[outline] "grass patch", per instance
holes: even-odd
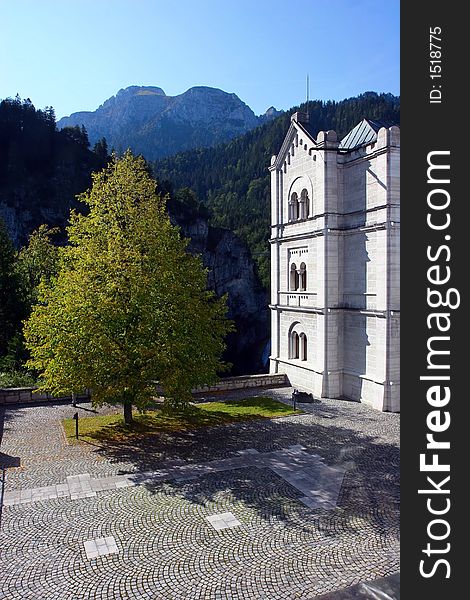
[[[221,402],[211,402],[191,405],[187,412],[171,415],[164,414],[159,410],[148,412],[144,414],[134,413],[134,423],[130,426],[125,424],[122,415],[103,415],[80,418],[79,423],[79,440],[91,442],[119,442],[154,435],[164,431],[171,431],[192,429],[204,426],[213,426],[240,421],[263,418],[272,418],[294,414],[299,414],[303,411],[293,409],[285,404],[267,397],[254,397],[249,399]],[[67,440],[75,443],[75,421],[71,419],[64,419],[63,424]]]

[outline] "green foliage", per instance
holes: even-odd
[[[245,240],[253,255],[263,284],[269,286],[269,267],[270,177],[267,169],[272,155],[278,152],[289,127],[291,114],[300,108],[296,108],[226,144],[211,148],[192,150],[153,163],[154,174],[163,182],[170,182],[174,189],[190,187],[212,213],[212,224],[233,230]],[[357,97],[335,102],[312,101],[299,109],[308,110],[311,127],[315,136],[321,130],[334,129],[341,138],[365,117],[399,123],[399,98],[391,95],[368,92]]]
[[[61,131],[61,135],[65,136],[74,142],[79,146],[86,150],[90,145],[89,141],[88,134],[85,127],[76,125],[77,126],[70,126],[64,127]]]
[[[95,143],[93,148],[93,152],[99,157],[103,164],[107,163],[110,157],[109,155],[107,142],[105,138],[103,137]]]
[[[18,331],[20,326],[21,321],[25,316],[25,306],[22,299],[21,286],[21,281],[15,269],[15,264],[16,254],[3,222],[0,218],[0,357],[8,352],[8,344]]]
[[[51,225],[61,226],[66,220],[70,207],[80,207],[74,197],[89,187],[91,183],[91,172],[102,169],[108,163],[107,149],[101,140],[95,152],[90,151],[87,132],[82,126],[57,132],[54,109],[50,107],[37,111],[29,99],[21,100],[18,96],[14,99],[8,98],[0,102],[0,204],[8,207],[10,211],[18,212],[18,204],[27,216],[24,221],[28,223],[16,232],[15,245],[19,246],[25,243],[29,232],[46,221]]]
[[[68,229],[69,246],[59,248],[58,273],[48,280],[43,277],[39,285],[39,301],[25,325],[25,340],[32,357],[28,365],[41,373],[43,389],[59,394],[91,388],[96,406],[106,402],[123,403],[126,422],[132,420],[131,405],[145,410],[153,394],[152,380],[157,380],[163,388],[167,405],[173,408],[187,405],[192,387],[214,381],[225,365],[219,359],[225,347],[224,337],[232,328],[226,318],[225,298],[217,300],[212,292],[206,291],[206,274],[200,259],[186,252],[187,242],[181,239],[178,228],[172,226],[166,212],[164,199],[155,192],[155,182],[149,175],[145,161],[127,152],[122,159],[114,159],[106,169],[93,175],[93,188],[80,196],[90,212],[87,216],[72,212]]]
[[[198,200],[196,196],[192,190],[188,188],[181,188],[181,189],[167,197],[167,206],[168,210],[171,215],[177,215],[186,222],[191,222],[199,218],[206,220],[210,218],[210,214],[206,206],[202,202]]]
[[[12,335],[8,341],[6,351],[0,358],[0,371],[13,374],[17,372],[22,373],[26,372],[24,367],[25,363],[29,356],[24,345],[24,341],[21,324],[19,323],[17,327],[17,331]]]
[[[42,223],[37,230],[33,231],[29,237],[28,245],[22,248],[18,254],[16,268],[23,284],[23,291],[27,305],[31,308],[36,303],[39,283],[43,277],[48,281],[57,273],[58,248],[51,241],[51,237],[60,232],[58,228],[50,228],[46,225]]]
[[[0,284],[1,296],[0,314],[2,325],[0,336],[2,340],[0,355],[0,370],[10,372],[21,371],[28,356],[24,343],[21,321],[29,315],[32,307],[37,301],[37,293],[39,282],[43,277],[49,280],[56,271],[57,255],[58,249],[51,244],[50,238],[59,229],[50,229],[45,225],[41,225],[38,230],[31,234],[28,245],[18,253],[15,252],[11,243],[6,237],[6,231],[0,227],[0,244],[2,248],[0,260],[1,269]]]
[[[0,388],[32,387],[36,386],[37,383],[35,379],[31,374],[21,371],[13,371],[9,370],[5,371],[0,370]],[[0,369],[2,368],[0,365]]]

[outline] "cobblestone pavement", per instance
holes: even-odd
[[[324,399],[321,403],[301,405],[307,414],[190,431],[166,433],[140,442],[102,447],[89,444],[67,445],[60,421],[77,410],[65,405],[9,408],[0,413],[0,435],[3,428],[0,456],[4,477],[0,526],[0,596],[1,600],[169,599],[247,600],[308,599],[359,583],[393,574],[399,570],[399,416],[377,412],[361,404]],[[248,393],[289,399],[291,388],[252,391]],[[307,504],[304,499],[315,492],[329,494],[327,504]],[[89,416],[89,405],[83,405],[79,417]],[[337,483],[335,507],[331,494]],[[301,466],[299,456],[312,464]]]
[[[4,492],[3,497],[3,506],[9,506],[67,497],[72,500],[87,497],[95,497],[98,492],[145,484],[156,485],[154,483],[173,480],[180,481],[187,481],[207,474],[249,467],[269,468],[305,495],[299,500],[311,508],[335,508],[345,471],[343,467],[333,468],[326,466],[318,455],[309,455],[302,446],[296,445],[284,450],[267,453],[259,453],[255,448],[238,451],[239,456],[227,459],[215,460],[200,464],[185,464],[155,471],[99,478],[91,478],[90,473],[68,476],[66,483]]]

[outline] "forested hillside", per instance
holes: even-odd
[[[271,156],[278,152],[290,123],[291,115],[300,108],[296,107],[272,121],[247,133],[231,142],[212,148],[187,151],[153,163],[154,174],[167,189],[191,188],[212,212],[212,224],[233,230],[246,241],[256,262],[263,284],[267,287],[269,283],[269,205],[270,183],[268,169]],[[400,99],[392,95],[369,92],[338,102],[311,101],[307,104],[311,128],[316,132],[333,128],[341,138],[364,117],[399,124]],[[305,110],[306,104],[299,109]]]
[[[108,159],[106,143],[103,139],[96,143],[92,152],[89,148],[88,134],[84,128],[72,127],[57,131],[54,110],[51,106],[43,110],[36,109],[30,100],[21,100],[18,96],[14,99],[6,99],[0,102],[0,215],[7,225],[11,237],[16,247],[24,245],[31,231],[43,223],[61,226],[66,222],[70,207],[79,205],[75,200],[76,194],[83,192],[91,183],[91,173],[104,167]]]

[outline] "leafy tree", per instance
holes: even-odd
[[[165,209],[165,200],[157,194],[144,159],[127,152],[122,159],[115,159],[101,172],[93,175],[93,188],[80,196],[89,209],[87,216],[72,212],[68,229],[69,245],[60,249],[58,274],[48,281],[44,277],[39,286],[39,301],[25,325],[25,338],[32,357],[28,365],[39,370],[43,381],[42,388],[55,393],[68,393],[85,388],[92,389],[95,406],[107,402],[123,404],[125,423],[132,423],[132,406],[145,410],[155,391],[153,381],[158,381],[163,389],[166,406],[171,409],[185,408],[191,396],[190,390],[197,385],[213,382],[225,366],[219,359],[225,347],[224,337],[232,328],[226,317],[225,298],[217,300],[212,292],[206,291],[206,273],[199,258],[186,253],[187,241],[180,237],[179,230],[171,224]]]
[[[29,307],[36,303],[39,283],[43,277],[49,281],[53,275],[57,273],[58,248],[52,244],[51,237],[60,232],[59,228],[51,228],[47,225],[43,224],[37,230],[33,231],[29,237],[28,245],[22,248],[18,254],[17,263],[17,271],[22,280],[25,299]]]
[[[15,269],[15,250],[6,230],[4,222],[0,218],[0,357],[7,353],[9,341],[13,338],[20,328],[21,320],[25,316],[24,307],[21,296],[21,291],[20,280]]]
[[[57,265],[57,248],[53,246],[50,239],[52,235],[58,232],[58,228],[50,229],[47,225],[42,225],[31,234],[28,245],[18,253],[12,249],[2,252],[2,258],[8,257],[11,275],[11,285],[4,288],[7,298],[3,303],[8,302],[13,319],[10,319],[10,327],[4,326],[2,331],[7,332],[3,345],[3,354],[0,358],[0,369],[11,374],[17,372],[12,381],[18,376],[20,380],[27,381],[31,376],[21,375],[25,363],[29,357],[28,353],[25,347],[21,321],[29,315],[32,307],[37,301],[37,291],[40,280],[44,277],[49,280],[56,271]]]

